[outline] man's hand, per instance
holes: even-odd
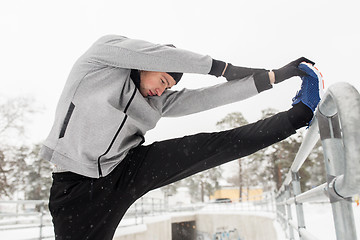
[[[275,75],[275,84],[278,83],[295,76],[303,76],[307,75],[306,73],[298,68],[298,66],[301,62],[305,62],[309,63],[313,65],[315,64],[314,62],[304,57],[302,57],[298,59],[292,62],[291,62],[283,67],[282,68],[273,70],[273,71]]]

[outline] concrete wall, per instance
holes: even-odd
[[[186,215],[182,214],[175,216],[166,216],[158,218],[157,217],[146,219],[144,220],[144,224],[135,226],[118,228],[117,232],[115,233],[114,240],[172,240],[171,231],[172,223],[176,223],[196,220],[196,231],[201,232],[205,232],[213,234],[219,231],[228,231],[236,228],[240,234],[241,237],[246,240],[261,240],[265,239],[270,240],[276,240],[277,238],[276,232],[273,225],[273,219],[269,217],[244,214],[245,213],[208,213],[190,214]]]
[[[212,214],[198,214],[196,217],[196,227],[198,231],[202,232],[206,232],[215,233],[221,231],[227,231],[232,230],[236,228],[240,234],[243,239],[250,240],[261,240],[265,239],[270,240],[276,240],[277,238],[276,231],[273,225],[273,219],[268,217],[260,216],[249,215],[238,213],[229,213],[225,214],[219,213],[215,214],[211,213]]]
[[[163,217],[154,221],[148,221],[144,224],[128,227],[124,227],[118,228],[113,239],[114,240],[171,240],[172,236],[171,235],[171,217]]]

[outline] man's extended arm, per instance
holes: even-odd
[[[268,89],[272,88],[272,84],[281,82],[294,76],[302,76],[306,74],[297,67],[301,62],[305,61],[314,64],[313,62],[303,57],[302,57],[278,69],[270,71],[263,69],[255,69],[239,67],[234,67],[229,64],[230,68],[226,68],[224,77],[228,80],[228,82],[205,88],[193,90],[189,90],[185,89],[179,92],[173,91],[167,91],[161,97],[152,100],[157,106],[163,116],[181,116],[203,111],[220,106],[246,99]],[[209,74],[220,76],[219,73],[227,66],[224,62],[213,60],[212,68]]]

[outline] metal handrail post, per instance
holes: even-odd
[[[282,219],[280,218],[278,208],[279,196],[275,196],[275,213],[276,215],[278,220]]]
[[[284,231],[286,232],[284,233],[287,233],[287,229],[288,225],[287,218],[288,220],[287,215],[286,208],[285,204],[283,204],[279,205],[279,206],[281,213],[283,221],[282,222]],[[285,198],[286,198],[285,192],[283,192],[280,199],[282,203],[285,202]]]
[[[137,210],[137,203],[134,204],[135,212],[135,225],[137,225],[137,217],[138,219],[137,213],[138,215]]]
[[[142,196],[141,201],[141,222],[143,225],[144,221],[144,199]]]
[[[336,114],[330,117],[327,117],[319,112],[318,115],[320,126],[319,125],[321,139],[324,152],[324,158],[327,174],[328,188],[332,188],[331,184],[335,177],[344,174],[345,164],[345,159],[344,146],[342,140],[340,125],[338,114]],[[332,209],[337,240],[355,240],[357,239],[353,213],[352,208],[351,198],[343,198],[336,194],[332,194],[331,190],[329,196]]]
[[[286,225],[286,221],[285,218],[282,217],[286,215],[285,214],[284,209],[283,211],[284,205],[279,203],[283,202],[283,196],[284,196],[282,192],[279,196],[277,196],[276,200],[278,204],[276,204],[276,213],[278,217],[278,219],[281,219],[281,223],[283,226],[283,228],[285,228],[287,224]]]
[[[281,213],[284,218],[283,217],[283,222],[284,228],[286,228],[288,224],[287,223],[286,211],[285,204],[281,204],[283,205],[280,205],[280,209]],[[281,201],[284,202],[285,198],[285,194],[283,193],[281,196]]]
[[[43,238],[43,224],[44,208],[44,201],[40,206],[40,224],[39,231],[40,231],[39,235],[39,239],[42,240]]]
[[[293,229],[290,224],[290,221],[292,221],[292,215],[291,208],[290,204],[286,204],[287,212],[287,226],[289,230],[289,232],[290,240],[294,240],[294,234]],[[290,192],[290,188],[289,185],[286,185],[285,188],[285,198],[286,200],[290,198],[291,196]]]
[[[300,240],[303,239],[301,235],[301,229],[305,229],[305,223],[303,209],[303,204],[298,202],[295,202],[295,205],[297,214],[298,230],[299,234],[299,238]],[[295,196],[295,197],[300,194],[301,194],[300,178],[298,172],[292,172],[292,182],[293,192]]]
[[[269,206],[269,201],[267,201],[270,200],[270,205],[271,203],[271,196],[270,199],[268,199],[268,198],[267,194],[264,198],[266,201],[267,202],[263,201],[265,202],[261,205],[262,207],[262,209],[259,210],[262,210],[263,208],[264,204],[265,205],[265,209],[268,213],[270,211]]]

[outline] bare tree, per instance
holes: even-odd
[[[9,197],[11,196],[12,189],[12,185],[9,183],[8,176],[8,172],[11,170],[6,168],[5,155],[1,149],[0,154],[0,196],[4,196]]]
[[[24,188],[26,194],[25,199],[34,200],[48,199],[49,197],[50,189],[52,181],[51,175],[52,171],[51,163],[47,161],[38,157],[38,154],[40,150],[40,144],[37,144],[30,148],[26,156],[27,164],[28,164],[26,178],[26,182]]]
[[[205,196],[210,197],[219,187],[219,180],[222,174],[222,169],[218,166],[202,172],[196,174],[184,179],[184,183],[189,189],[191,193],[192,201],[200,201],[204,202],[205,200]]]
[[[242,126],[248,124],[248,122],[240,112],[235,112],[227,114],[223,119],[222,119],[216,123],[216,126],[221,129],[231,129]],[[236,160],[238,161],[238,173],[236,177],[235,178],[238,182],[234,184],[239,187],[239,197],[241,200],[243,196],[243,192],[244,182],[249,182],[245,180],[244,179],[244,173],[245,175],[244,166],[244,162],[248,160],[248,156],[241,159]]]
[[[284,140],[274,144],[251,155],[238,160],[239,166],[238,174],[229,178],[227,178],[228,182],[232,183],[239,187],[240,191],[240,199],[242,196],[242,188],[251,186],[262,185],[264,190],[273,190],[281,186],[303,140],[303,137],[300,130],[300,132]],[[305,190],[322,183],[326,180],[321,144],[320,141],[313,150],[308,159],[304,164],[299,173],[301,178],[301,187]],[[217,123],[217,126],[223,129],[227,129],[241,126],[248,123],[240,113],[235,113],[231,113]],[[268,108],[262,111],[262,118],[272,117],[278,111],[276,109]]]
[[[24,98],[15,98],[9,99],[0,105],[0,139],[3,144],[4,138],[9,137],[6,135],[10,133],[23,134],[24,132],[25,126],[28,119],[29,115],[36,112],[33,106],[34,101],[30,98]]]
[[[19,184],[24,180],[22,172],[24,172],[27,166],[25,162],[27,147],[16,145],[18,146],[11,145],[9,140],[13,139],[17,140],[18,137],[23,135],[25,130],[25,126],[29,116],[35,112],[33,105],[33,100],[29,98],[12,98],[0,103],[0,196],[5,196],[9,198],[11,197],[14,191],[19,190]]]

